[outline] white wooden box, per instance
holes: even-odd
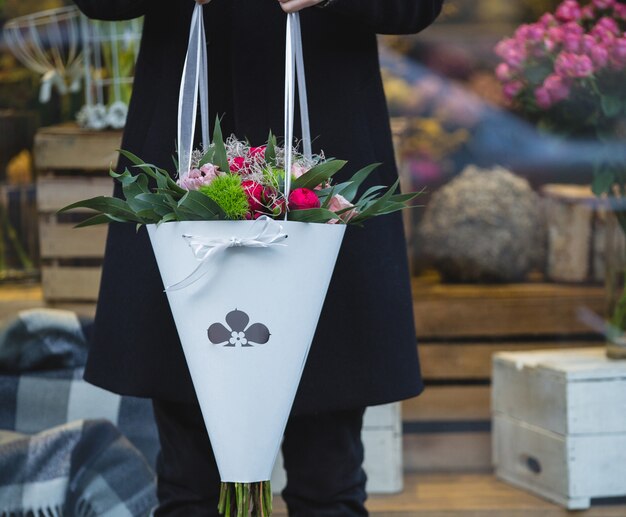
[[[589,508],[592,498],[626,496],[626,361],[614,361],[607,359],[603,348],[584,349],[512,353],[499,353],[494,356],[492,409],[494,418],[493,439],[493,452],[496,474],[501,478],[572,509]]]
[[[403,488],[402,437],[401,403],[387,404],[368,408],[365,414],[362,435],[365,450],[364,469],[367,475],[367,490],[369,494],[388,494],[401,492]],[[279,455],[272,477],[272,487],[275,493],[281,492],[286,483],[286,475],[282,466],[283,462],[282,455]]]

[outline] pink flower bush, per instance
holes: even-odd
[[[596,128],[583,127],[587,124],[602,124],[608,126],[617,121],[611,120],[620,115],[618,110],[606,108],[626,101],[626,92],[623,87],[626,68],[626,4],[612,0],[593,0],[586,2],[575,0],[564,0],[553,13],[546,13],[535,23],[522,25],[516,31],[513,37],[502,40],[495,48],[496,54],[503,60],[496,68],[496,76],[502,84],[504,95],[524,110],[538,118],[551,118],[550,123],[554,121],[569,110],[583,106],[587,111],[579,115],[580,131],[588,131]]]

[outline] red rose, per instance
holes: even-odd
[[[229,160],[229,165],[231,172],[236,173],[245,173],[249,171],[245,163],[245,157],[236,157]]]
[[[248,180],[242,182],[242,186],[247,197],[250,210],[251,213],[259,212],[264,210],[264,187],[259,183],[252,181]]]
[[[276,194],[271,201],[270,205],[270,209],[273,217],[277,218],[284,214],[286,206],[285,198]]]
[[[301,210],[319,208],[321,205],[320,201],[314,191],[306,188],[299,188],[292,191],[289,196],[289,210]]]
[[[265,156],[266,146],[260,146],[258,147],[254,147],[250,148],[249,153],[249,158],[261,160],[265,158]]]

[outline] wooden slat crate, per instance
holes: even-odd
[[[404,426],[404,457],[406,470],[417,472],[444,471],[486,471],[491,469],[491,440],[490,397],[491,357],[495,352],[584,347],[603,343],[578,318],[577,311],[582,306],[600,314],[604,312],[604,292],[602,287],[594,285],[569,285],[540,282],[489,285],[443,284],[433,275],[416,278],[413,282],[414,309],[422,369],[427,388],[423,395],[403,404]]]
[[[493,362],[494,463],[499,477],[572,509],[588,509],[592,498],[625,497],[626,491],[626,362],[608,359],[604,350],[596,348],[497,354]]]
[[[121,132],[112,131],[100,132],[87,131],[73,126],[56,126],[40,129],[35,138],[35,162],[38,173],[37,197],[43,296],[47,305],[62,306],[71,305],[82,312],[92,313],[97,298],[100,279],[100,270],[107,230],[106,227],[94,227],[77,230],[73,228],[74,224],[86,216],[88,211],[75,210],[67,214],[57,215],[59,209],[78,200],[103,195],[111,195],[113,185],[108,173],[110,166],[115,164],[121,139]]]

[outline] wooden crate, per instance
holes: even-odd
[[[626,497],[626,361],[608,360],[603,349],[589,348],[583,349],[497,354],[494,359],[493,381],[494,439],[494,461],[497,475],[515,485],[529,490],[571,509],[589,509],[591,498]]]
[[[603,343],[600,338],[591,334],[578,317],[577,310],[583,306],[602,314],[604,306],[603,288],[593,285],[567,285],[539,282],[488,285],[468,284],[441,284],[435,276],[423,276],[413,280],[414,308],[422,371],[427,387],[423,395],[403,404],[405,467],[410,472],[439,472],[488,471],[492,469],[490,401],[491,357],[497,352],[582,347]]]
[[[84,130],[73,126],[57,126],[40,129],[35,138],[35,162],[38,173],[37,196],[42,282],[44,300],[47,304],[56,306],[70,304],[84,312],[92,312],[99,293],[100,273],[107,230],[105,226],[87,228],[78,230],[73,228],[76,222],[87,216],[88,211],[75,210],[67,214],[56,214],[59,209],[78,200],[101,195],[111,195],[113,185],[108,173],[110,167],[115,164],[122,133],[115,131],[96,132]]]

